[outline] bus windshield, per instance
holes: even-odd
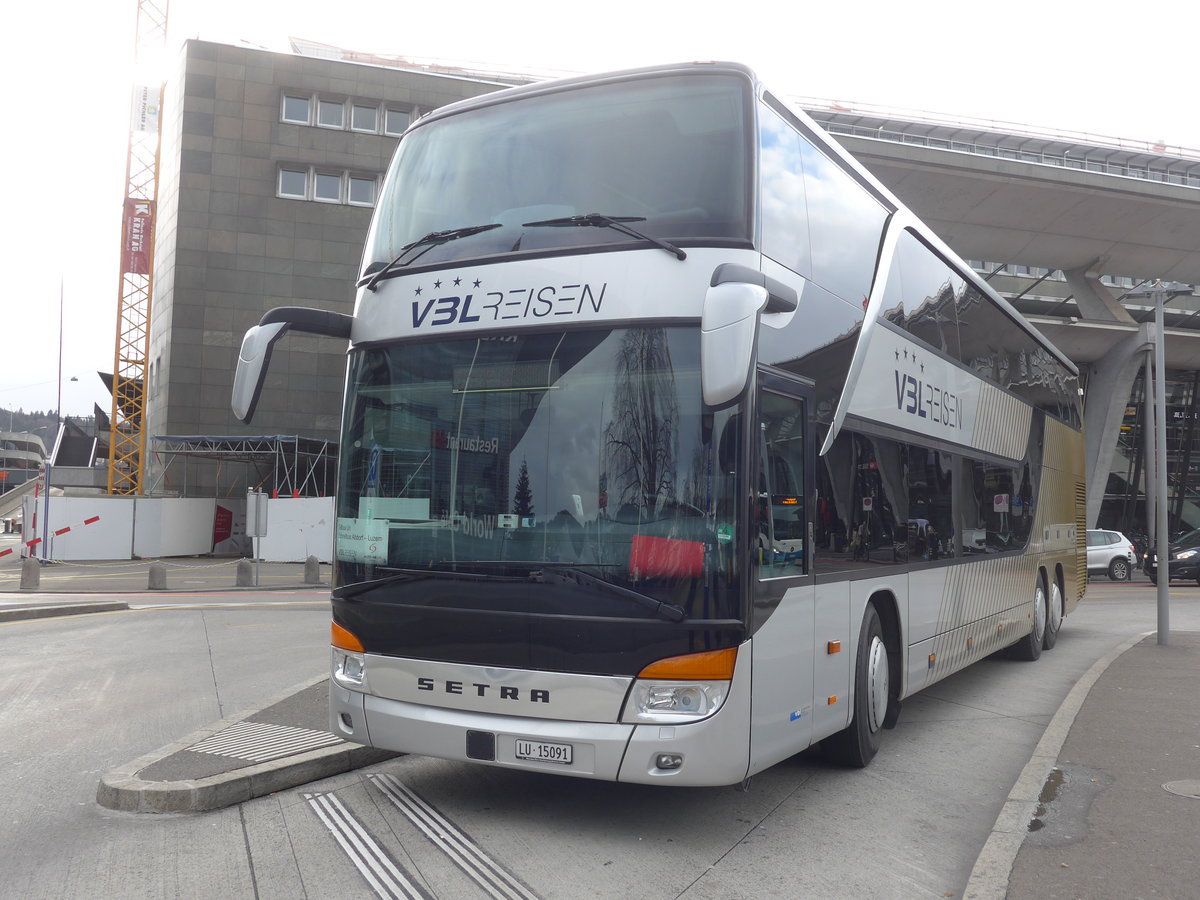
[[[568,591],[537,590],[538,597],[569,596],[570,614],[695,619],[734,618],[736,569],[733,553],[736,409],[705,414],[701,403],[698,329],[681,327],[533,333],[363,349],[351,356],[338,504],[337,583],[346,596],[370,589],[372,582],[401,585],[394,592],[403,603],[404,581],[455,578],[455,605],[491,609],[515,601],[524,611],[532,591],[498,590],[498,582],[571,583]]]
[[[742,244],[750,239],[749,83],[733,75],[669,75],[583,87],[476,109],[419,124],[403,138],[381,194],[364,257],[364,276],[376,273],[399,256],[398,268],[516,253],[639,243],[627,230],[601,226],[596,219],[569,221],[592,214],[626,221],[647,238],[689,243]],[[429,236],[455,233],[455,239],[428,241]]]

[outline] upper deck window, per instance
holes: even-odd
[[[521,252],[638,244],[637,240],[610,228],[533,226],[526,223],[594,213],[615,217],[638,217],[634,227],[649,235],[682,244],[746,242],[750,236],[749,82],[736,76],[702,74],[661,76],[583,87],[476,108],[419,126],[404,137],[393,163],[368,243],[365,265],[395,258],[404,245],[432,232],[486,224],[501,226],[424,250],[419,265]]]
[[[859,304],[869,296],[887,211],[881,203],[841,165],[817,148],[795,125],[765,104],[760,109],[760,172],[761,176],[762,246],[765,254],[848,301]]]

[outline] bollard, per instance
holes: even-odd
[[[166,577],[166,570],[164,565],[158,562],[150,564],[148,572],[148,590],[167,590]]]
[[[240,559],[237,564],[236,585],[240,587],[247,586],[254,586],[254,573],[250,561],[246,559]]]
[[[37,590],[40,585],[40,564],[37,558],[31,557],[26,557],[22,560],[21,567],[21,571],[20,590]]]
[[[318,560],[315,556],[309,555],[306,559],[305,563],[304,580],[304,584],[320,584],[320,569]]]

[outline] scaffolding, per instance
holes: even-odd
[[[190,460],[216,461],[217,465],[215,488],[218,496],[235,496],[251,489],[263,490],[273,496],[316,497],[332,495],[336,477],[338,446],[337,442],[291,435],[255,436],[167,436],[152,436],[153,450],[160,467],[159,477],[148,493],[169,491],[188,497],[188,470]],[[179,487],[172,489],[170,475],[173,467],[182,471]]]

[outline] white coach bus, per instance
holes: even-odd
[[[353,316],[293,308],[270,311],[245,337],[234,394],[235,413],[250,420],[272,344],[290,327],[350,341],[340,452],[332,622],[331,729],[351,742],[455,760],[609,780],[680,785],[732,785],[816,743],[837,763],[866,766],[906,697],[1001,648],[1030,661],[1048,649],[1085,588],[1083,448],[1077,369],[811,120],[767,91],[744,66],[706,63],[659,67],[524,86],[453,104],[416,121],[400,142],[374,213]]]

